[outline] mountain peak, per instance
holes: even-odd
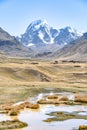
[[[35,46],[39,45],[43,46],[41,45],[52,44],[56,44],[63,45],[67,44],[81,36],[80,33],[79,33],[74,29],[69,26],[66,27],[61,29],[54,29],[54,28],[49,26],[46,20],[42,20],[41,19],[34,21],[30,23],[30,24],[26,30],[26,32],[20,36],[22,37],[18,39],[26,46],[35,45]]]
[[[26,31],[30,30],[31,29],[36,30],[40,28],[40,26],[47,26],[47,22],[44,18],[44,20],[38,20],[32,21],[30,25],[28,27]]]
[[[47,24],[47,23],[46,19],[42,20],[41,19],[37,20],[33,21],[32,20],[31,25],[36,25],[41,24],[44,23],[42,24]]]
[[[82,36],[83,34],[82,33],[77,31],[76,29],[69,26],[68,26],[64,28],[66,30],[70,33],[74,33],[78,36]]]
[[[68,30],[70,32],[75,32],[76,30],[75,29],[70,27],[71,26],[67,26],[66,28],[65,26],[65,30]]]

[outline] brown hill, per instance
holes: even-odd
[[[61,49],[57,51],[53,54],[54,57],[65,60],[69,60],[82,61],[87,61],[87,33],[85,33],[82,37],[77,40],[76,40],[71,43],[67,45]]]
[[[12,36],[5,31],[1,28],[0,29],[0,51],[4,53],[5,55],[14,56],[15,57],[16,56],[23,57],[30,56],[32,51],[30,51],[32,50],[25,47],[19,42],[17,40],[14,36]]]

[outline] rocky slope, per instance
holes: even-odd
[[[53,54],[53,57],[55,57],[67,60],[83,61],[87,61],[87,33],[83,33],[85,34],[80,38],[79,39],[74,41],[71,43],[67,45],[61,49],[57,51]]]
[[[6,54],[4,55],[15,56],[13,57],[18,56],[20,57],[21,55],[23,57],[30,56],[31,52],[31,50],[30,49],[25,47],[19,42],[17,40],[14,36],[12,36],[5,31],[1,28],[0,29],[0,51],[2,52],[1,55],[2,56],[3,56],[2,53]]]

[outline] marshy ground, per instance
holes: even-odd
[[[18,128],[18,130],[20,130],[19,128],[25,127],[23,130],[28,130],[28,129],[32,130],[32,129],[36,130],[36,128],[40,128],[47,127],[47,128],[45,129],[50,129],[51,125],[50,123],[58,122],[59,123],[55,125],[55,130],[57,130],[57,127],[60,127],[60,124],[63,123],[63,128],[62,126],[61,130],[66,130],[66,123],[63,121],[68,121],[70,124],[67,129],[67,130],[73,127],[73,121],[77,120],[78,122],[75,126],[76,130],[80,129],[84,127],[85,129],[86,130],[86,126],[84,126],[80,125],[86,123],[87,117],[87,103],[86,105],[87,94],[82,92],[78,94],[70,92],[50,92],[42,92],[44,93],[40,93],[35,96],[31,98],[27,99],[27,101],[24,101],[13,104],[6,104],[0,105],[0,115],[2,118],[0,117],[0,128],[2,128],[2,130],[8,129],[12,129],[15,130]],[[39,101],[41,101],[46,101],[43,103]],[[79,100],[82,98],[84,100]],[[9,120],[6,120],[8,118],[9,116]],[[47,126],[47,122],[48,123],[48,127]],[[6,117],[3,116],[5,115]],[[53,130],[52,127],[51,129]],[[71,103],[72,101],[72,105]],[[4,121],[5,119],[6,121]],[[55,103],[56,102],[58,103]],[[80,123],[81,121],[81,124]]]

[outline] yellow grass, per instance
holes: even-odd
[[[58,62],[58,64],[53,64],[54,61],[43,61],[37,60],[39,61],[34,60],[16,59],[9,59],[7,60],[0,60],[0,103],[12,102],[16,102],[22,100],[23,100],[31,96],[37,92],[39,92],[43,91],[43,88],[47,88],[48,87],[52,88],[56,88],[64,90],[76,92],[79,91],[87,91],[87,63],[66,63]],[[31,64],[34,63],[34,62],[39,64]]]

